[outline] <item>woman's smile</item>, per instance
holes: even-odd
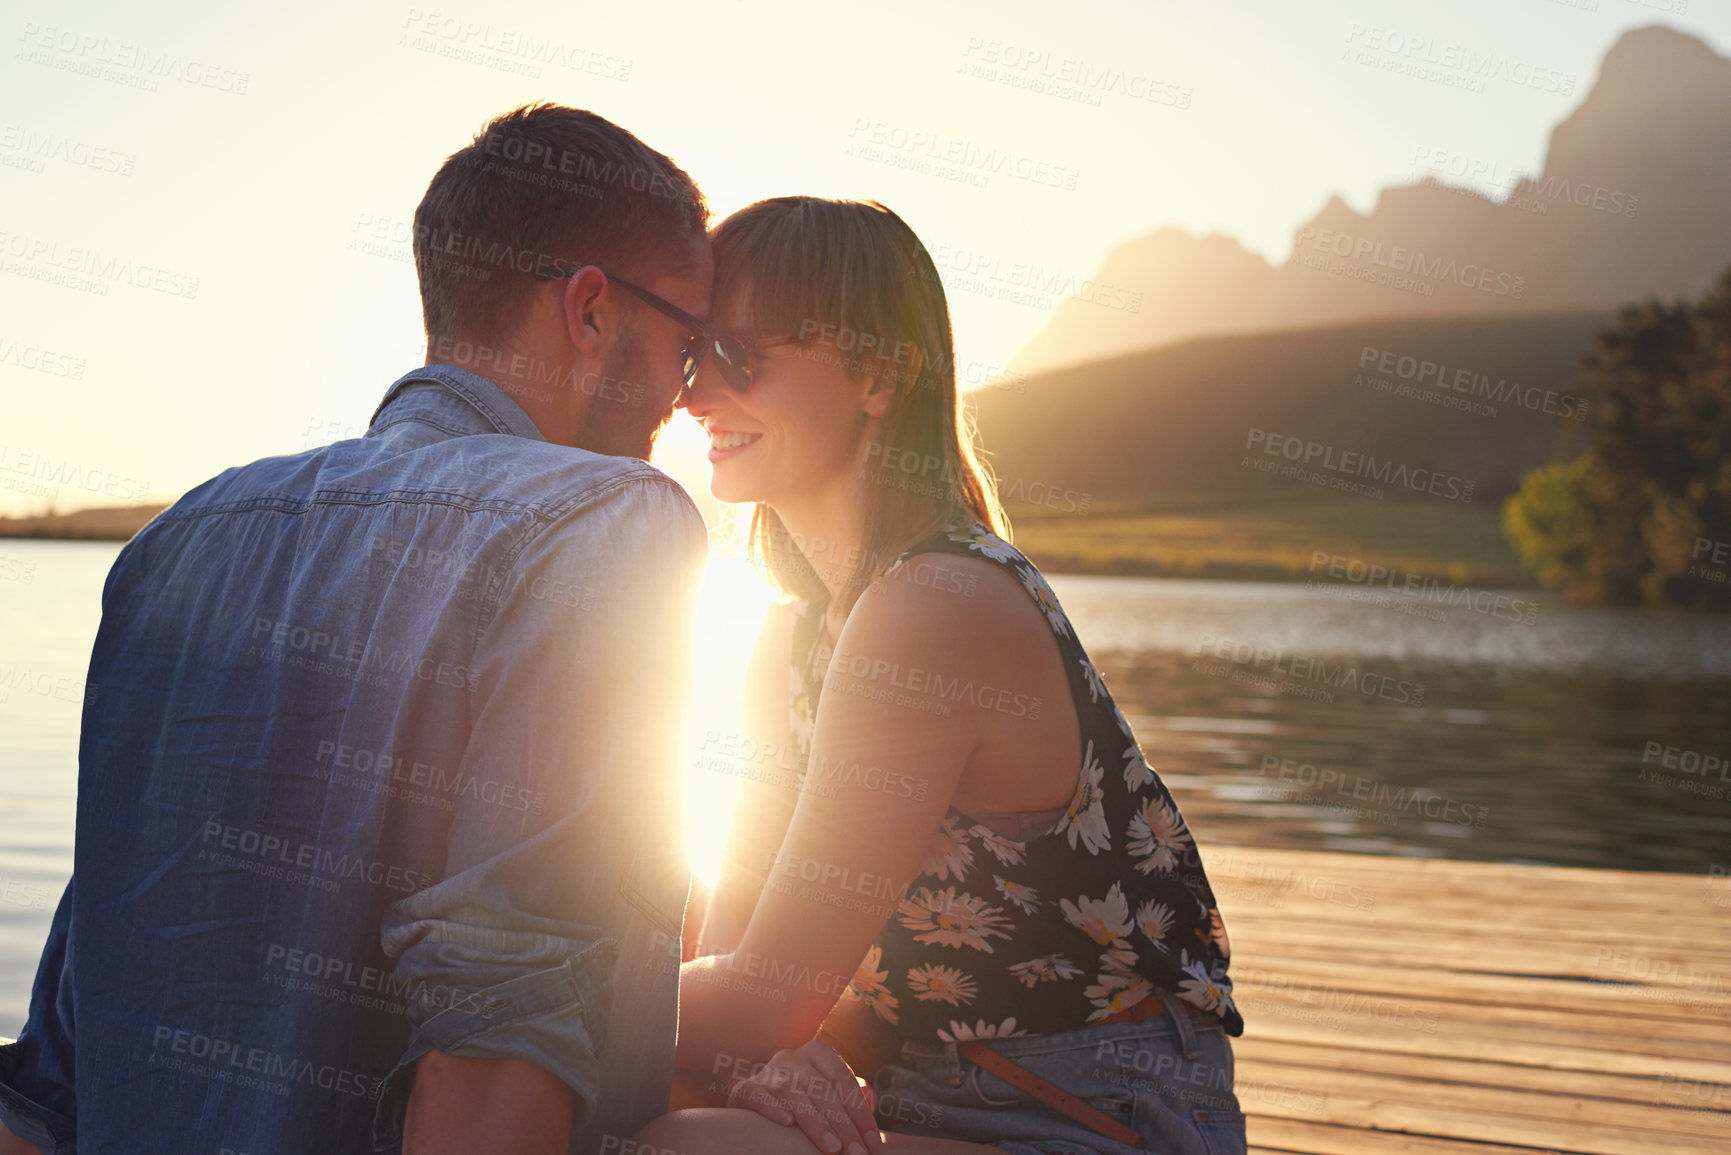
[[[710,437],[711,447],[707,459],[713,464],[736,455],[762,439],[762,434],[737,431],[710,425],[705,428]]]

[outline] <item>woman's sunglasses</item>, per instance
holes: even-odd
[[[699,320],[670,302],[642,287],[602,269],[610,281],[629,291],[653,308],[679,323],[690,334],[681,347],[681,374],[686,387],[692,385],[703,360],[712,354],[716,359],[717,368],[724,382],[736,392],[746,392],[753,382],[755,355],[760,349],[798,343],[801,339],[793,337],[749,338],[719,335]],[[584,265],[538,267],[534,275],[541,280],[563,280],[575,275]]]
[[[706,356],[713,355],[721,378],[733,391],[745,393],[753,383],[756,353],[761,349],[801,343],[801,339],[796,337],[749,338],[708,333],[700,337],[701,344],[687,355],[687,384],[694,380],[698,367]]]

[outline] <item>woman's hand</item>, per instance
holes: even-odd
[[[831,1046],[814,1038],[795,1049],[778,1051],[762,1070],[735,1085],[729,1093],[729,1107],[749,1108],[783,1126],[797,1125],[821,1152],[854,1155],[876,1155],[882,1143],[873,1115],[875,1095]]]

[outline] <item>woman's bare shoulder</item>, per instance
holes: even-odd
[[[893,630],[919,630],[931,639],[940,639],[958,659],[974,653],[986,659],[1025,647],[1030,640],[1050,632],[1045,617],[1017,576],[997,563],[984,558],[937,552],[912,555],[870,585],[849,619],[859,618],[864,641],[893,646],[895,638],[882,635]]]

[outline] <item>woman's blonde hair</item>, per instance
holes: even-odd
[[[952,332],[946,298],[935,264],[917,236],[901,218],[880,203],[783,196],[758,202],[730,215],[713,232],[717,302],[745,293],[752,325],[760,335],[801,337],[801,356],[831,360],[853,373],[888,377],[896,388],[875,444],[866,450],[870,492],[864,548],[846,587],[851,601],[907,547],[955,522],[977,522],[1006,537],[1008,528],[993,480],[976,453],[974,429],[963,408],[956,385]],[[753,511],[748,546],[753,563],[780,590],[817,605],[828,601],[829,593],[773,508],[759,502]]]

